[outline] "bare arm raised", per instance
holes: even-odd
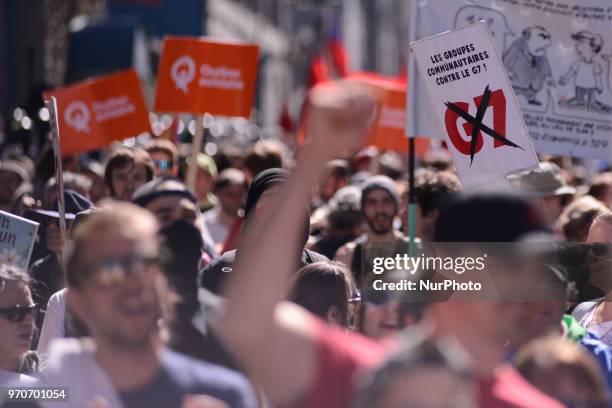
[[[299,307],[279,302],[286,289],[287,280],[295,268],[295,254],[300,251],[303,220],[311,189],[326,162],[342,152],[358,147],[366,133],[373,115],[374,104],[370,95],[364,89],[342,84],[315,88],[310,99],[312,105],[307,128],[309,140],[300,151],[297,168],[288,181],[279,191],[273,205],[268,206],[256,219],[250,220],[238,250],[240,257],[225,289],[225,294],[228,300],[226,315],[221,324],[223,336],[249,374],[264,387],[265,392],[278,404],[290,404],[299,401],[312,385],[317,367],[315,343],[312,334],[312,317]]]

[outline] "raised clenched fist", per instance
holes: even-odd
[[[368,132],[376,113],[375,95],[373,95],[371,89],[359,84],[341,81],[328,83],[314,87],[309,96],[309,105],[310,109],[307,121],[306,129],[309,142],[317,152],[330,156],[359,147]]]

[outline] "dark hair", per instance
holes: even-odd
[[[363,222],[363,216],[360,209],[352,206],[348,207],[344,206],[340,206],[336,208],[332,208],[327,217],[328,229],[335,231],[349,231],[351,232]]]
[[[336,178],[343,179],[348,179],[350,176],[350,167],[349,163],[345,160],[341,159],[335,159],[330,161],[325,164],[325,170],[328,176],[332,176]]]
[[[535,29],[537,29],[548,32],[544,27],[540,26],[533,26],[525,28],[522,32],[522,37],[523,37],[528,40],[531,38],[531,32]]]
[[[603,41],[599,35],[588,31],[581,31],[571,35],[572,40],[577,41],[582,41],[587,40],[589,41],[589,45],[594,53],[599,53],[603,46]]]
[[[588,194],[601,201],[602,201],[608,189],[612,189],[612,172],[606,172],[595,176],[588,191]]]
[[[598,215],[608,210],[606,206],[591,196],[587,195],[577,199],[565,208],[559,217],[557,225],[557,229],[561,231],[569,242],[585,242],[588,235],[589,229]]]
[[[213,190],[215,194],[219,192],[227,187],[234,186],[242,186],[246,191],[247,185],[246,179],[244,173],[240,170],[233,168],[229,168],[222,171],[218,176],[214,184]]]
[[[149,154],[144,150],[140,148],[136,148],[132,149],[124,147],[120,147],[113,151],[110,155],[107,162],[104,175],[104,180],[112,196],[116,194],[113,188],[112,181],[112,176],[115,169],[125,167],[129,165],[133,166],[140,164],[145,167],[147,181],[153,180],[154,174],[154,164]]]
[[[254,177],[264,170],[272,168],[283,168],[283,153],[281,147],[277,143],[269,141],[258,141],[247,154],[244,160],[244,166],[250,173]]]
[[[415,190],[416,200],[424,216],[429,215],[432,211],[437,210],[455,193],[461,190],[461,185],[459,180],[454,174],[447,172],[438,172],[426,169],[420,169],[415,178]]]
[[[148,153],[159,152],[163,153],[169,156],[173,166],[177,164],[178,156],[178,152],[176,147],[174,143],[169,140],[165,139],[152,139],[145,145],[145,149]]]
[[[357,291],[350,271],[341,263],[326,261],[313,263],[302,267],[291,280],[288,299],[301,306],[321,318],[325,319],[330,308],[335,307],[338,312],[340,323],[348,327],[350,317],[348,311],[348,302]]]

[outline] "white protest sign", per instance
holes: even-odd
[[[411,20],[409,41],[415,41],[443,32],[464,27],[481,20],[486,21],[506,68],[536,152],[612,161],[612,1],[603,0],[411,0]],[[442,132],[435,120],[431,104],[422,100],[427,93],[425,83],[418,77],[414,65],[410,62],[406,131],[409,136],[443,137]]]
[[[507,76],[485,21],[464,28],[444,33],[412,43],[410,47],[429,92],[439,122],[446,135],[446,140],[452,155],[455,166],[464,186],[469,187],[488,183],[512,173],[536,167],[538,160]]]
[[[26,270],[28,269],[30,259],[38,229],[39,224],[30,220],[2,211],[0,211],[0,263],[17,266]]]

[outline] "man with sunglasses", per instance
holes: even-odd
[[[154,172],[156,177],[169,176],[177,176],[177,172],[178,154],[176,146],[170,141],[166,139],[152,139],[145,147],[145,149],[150,155],[154,165]]]
[[[170,296],[158,264],[158,223],[149,212],[127,203],[114,203],[104,207],[103,211],[91,215],[76,227],[66,258],[67,304],[87,327],[93,341],[59,340],[51,345],[49,364],[43,375],[43,384],[56,387],[69,387],[70,407],[85,407],[98,395],[110,406],[137,407],[181,407],[186,397],[191,394],[205,394],[221,400],[233,407],[250,407],[255,405],[252,391],[245,378],[234,372],[214,365],[201,362],[171,351],[163,346],[160,331],[160,322]]]
[[[33,302],[32,295],[28,285],[29,279],[25,272],[16,267],[3,264],[0,267],[0,386],[11,384],[26,384],[34,382],[34,379],[30,376],[38,371],[38,358],[35,352],[28,351],[34,334],[34,317],[37,307]]]
[[[604,297],[578,305],[572,315],[584,326],[599,336],[608,346],[612,346],[612,296],[612,211],[607,211],[596,218],[589,230],[587,241],[587,264],[590,274],[589,278],[592,285],[604,292]]]

